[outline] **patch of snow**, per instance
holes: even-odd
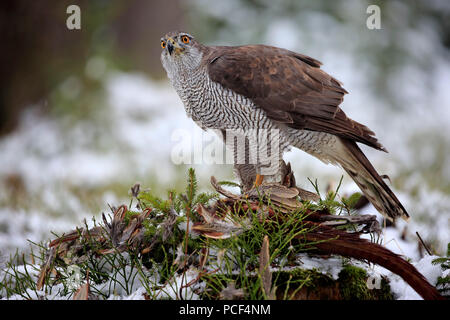
[[[375,266],[374,271],[375,274],[384,275],[388,277],[390,284],[391,289],[394,294],[396,299],[401,300],[422,300],[422,297],[399,276],[380,266]],[[431,262],[439,256],[426,256],[418,261],[412,263],[417,269],[421,273],[422,273],[429,283],[435,286],[437,282],[437,277],[444,275],[440,265],[433,265]]]

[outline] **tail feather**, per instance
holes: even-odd
[[[340,139],[344,148],[344,154],[337,160],[344,170],[349,174],[359,187],[364,194],[377,210],[387,218],[392,221],[399,217],[408,220],[409,216],[407,212],[396,196],[378,173],[370,162],[355,142],[347,139]]]

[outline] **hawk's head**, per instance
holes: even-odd
[[[161,55],[161,60],[164,67],[170,76],[175,72],[186,71],[194,69],[200,65],[202,56],[202,45],[195,40],[193,36],[185,32],[174,31],[176,32],[170,32],[161,38],[161,48],[163,49]]]

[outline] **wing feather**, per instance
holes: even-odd
[[[236,47],[210,47],[209,53],[204,57],[210,78],[224,87],[232,90],[252,100],[255,105],[265,111],[268,117],[275,121],[285,124],[293,128],[331,133],[340,137],[360,142],[380,150],[385,150],[375,137],[373,132],[365,126],[348,118],[339,106],[347,92],[339,81],[320,69],[320,62],[310,57],[287,50],[263,45],[251,45]]]

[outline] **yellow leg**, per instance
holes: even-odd
[[[264,177],[265,176],[261,175],[257,174],[256,177],[254,184],[254,187],[260,186],[262,184]]]

